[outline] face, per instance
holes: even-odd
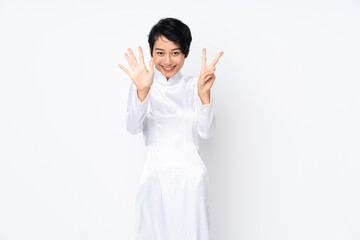
[[[153,54],[153,58],[154,64],[157,70],[158,70],[168,79],[173,76],[181,69],[184,64],[185,59],[185,55],[181,51],[180,46],[169,40],[165,36],[161,36],[154,42]]]

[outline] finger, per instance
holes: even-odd
[[[215,66],[220,58],[223,54],[225,52],[221,51],[216,57],[210,65],[211,67],[215,67]]]
[[[130,54],[132,60],[137,67],[139,65],[136,58],[134,54],[130,48],[128,48],[128,50]]]
[[[130,77],[131,74],[129,70],[120,64],[117,65]]]
[[[153,58],[151,58],[149,62],[149,69],[150,73],[153,73],[154,71],[154,65]]]
[[[136,67],[132,60],[130,58],[128,54],[126,53],[124,54],[129,65],[133,71],[134,71]]]
[[[201,72],[204,72],[206,68],[206,48],[203,48],[202,57],[202,63]]]
[[[214,73],[216,69],[215,67],[207,67],[207,70],[206,68],[205,73]]]
[[[212,72],[206,72],[208,73],[205,73],[202,75],[202,79],[206,79],[210,76],[214,76],[214,73]]]
[[[207,82],[209,80],[215,79],[216,77],[216,76],[212,74],[213,75],[208,75],[210,76],[206,77],[204,81]]]
[[[142,49],[139,45],[138,50],[139,48],[139,55],[140,63],[141,65],[145,65],[144,60],[143,51],[142,53]]]

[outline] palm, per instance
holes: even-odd
[[[145,66],[140,66],[134,70],[133,71],[130,76],[134,83],[137,87],[139,89],[148,88],[152,85],[153,81],[154,73],[147,70],[146,66],[144,65]]]
[[[209,80],[205,81],[206,77],[212,70],[210,67],[206,67],[203,71],[201,71],[200,75],[204,77],[200,77],[200,78],[198,82],[198,89],[201,91],[206,92],[210,91],[211,88],[215,80],[215,78],[209,78]]]
[[[134,83],[136,85],[137,89],[149,89],[151,86],[153,82],[154,75],[153,64],[153,59],[151,58],[149,65],[149,71],[146,67],[144,61],[143,53],[141,47],[139,47],[139,53],[140,65],[138,62],[135,56],[129,47],[128,52],[129,50],[130,56],[126,53],[125,54],[127,61],[131,68],[132,72],[131,72],[123,66],[120,63],[119,66],[131,79]]]

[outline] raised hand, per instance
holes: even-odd
[[[198,92],[199,96],[202,97],[207,98],[207,101],[204,102],[208,102],[210,97],[210,90],[214,82],[216,77],[214,73],[216,69],[215,66],[224,52],[222,51],[216,56],[212,63],[208,66],[206,64],[206,50],[204,47],[202,55],[202,66],[199,79],[197,84]]]
[[[126,68],[120,64],[117,65],[129,76],[136,86],[139,91],[149,91],[151,86],[153,82],[154,74],[154,68],[153,59],[152,57],[149,63],[149,71],[145,66],[143,53],[141,48],[140,46],[138,47],[139,53],[140,65],[138,62],[135,56],[130,48],[128,48],[128,50],[129,54],[125,52],[125,56],[128,63],[131,68],[132,72],[131,72]]]

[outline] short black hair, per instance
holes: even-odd
[[[174,18],[164,18],[159,20],[159,22],[153,26],[148,37],[148,41],[150,46],[151,52],[151,57],[153,57],[153,51],[154,45],[156,41],[160,36],[164,36],[169,40],[175,43],[180,45],[181,52],[187,57],[190,49],[190,45],[192,40],[190,28],[185,24],[179,20]]]

